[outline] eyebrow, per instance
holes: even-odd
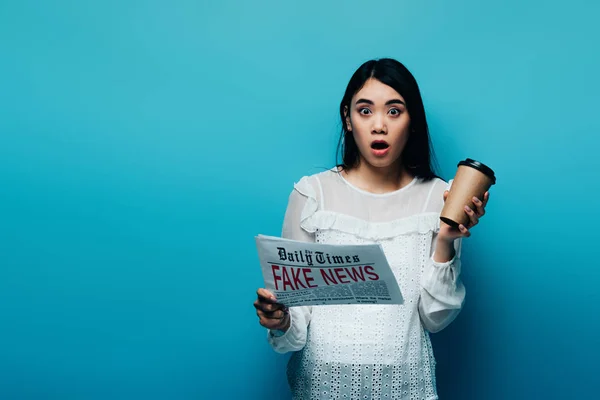
[[[402,100],[398,99],[391,99],[385,103],[385,105],[398,104],[400,104],[405,105],[405,104]],[[356,104],[363,103],[374,105],[374,102],[370,100],[362,98],[356,101]]]

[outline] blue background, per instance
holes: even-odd
[[[498,178],[485,218],[464,246],[464,280],[468,290],[466,307],[452,326],[434,337],[441,399],[574,399],[597,397],[599,267],[597,251],[598,203],[600,77],[598,1],[567,1],[329,1],[14,1],[0,1],[0,399],[113,399],[288,398],[284,357],[271,351],[252,308],[255,290],[262,282],[252,236],[258,233],[278,235],[293,181],[333,165],[339,126],[336,109],[352,72],[366,59],[389,56],[405,62],[420,82],[442,175],[451,178],[458,159],[475,157],[495,168]]]

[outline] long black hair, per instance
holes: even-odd
[[[402,166],[412,175],[426,181],[430,180],[437,176],[435,172],[436,161],[429,134],[422,97],[416,80],[409,70],[399,61],[388,58],[367,61],[361,65],[351,77],[340,105],[340,114],[342,130],[338,145],[338,156],[342,154],[342,163],[338,163],[338,167],[347,171],[357,167],[360,161],[360,154],[352,132],[347,130],[346,113],[350,112],[352,98],[364,85],[368,79],[373,78],[393,88],[404,98],[410,118],[410,130],[409,137],[401,156]]]

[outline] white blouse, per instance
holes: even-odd
[[[290,308],[291,326],[281,337],[269,332],[268,339],[274,350],[281,353],[294,352],[288,364],[288,379],[294,399],[438,399],[435,384],[435,363],[428,332],[436,332],[447,326],[459,313],[465,297],[465,289],[460,279],[460,240],[455,241],[456,255],[450,262],[438,263],[433,261],[444,190],[449,186],[438,177],[426,183],[417,178],[399,190],[383,194],[374,194],[355,187],[334,169],[300,179],[291,193],[284,221],[282,237],[309,242],[343,244],[380,243],[399,284],[404,300],[402,305],[339,305]]]

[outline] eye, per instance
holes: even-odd
[[[400,110],[396,108],[393,108],[389,110],[389,114],[393,116],[399,116],[401,114],[401,110]]]
[[[371,113],[371,110],[367,108],[363,107],[358,110],[359,114],[363,115],[367,115]]]

